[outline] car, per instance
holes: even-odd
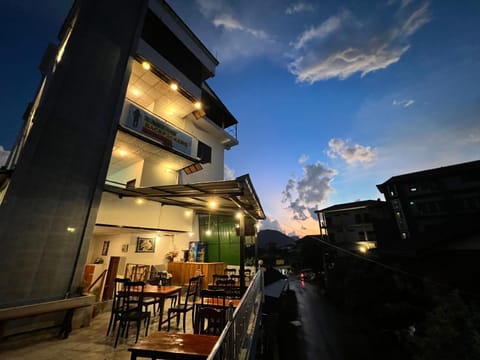
[[[305,281],[311,281],[315,279],[315,272],[311,269],[302,269],[299,274],[300,280]]]

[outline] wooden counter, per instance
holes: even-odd
[[[208,284],[213,282],[213,274],[223,274],[226,267],[226,262],[211,262],[207,263],[201,262],[169,262],[168,265],[168,272],[172,273],[172,284],[179,285],[188,284],[190,278],[195,276],[199,273],[197,273],[198,268],[204,276],[201,282],[201,288],[204,289],[208,288]]]

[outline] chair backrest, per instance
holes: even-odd
[[[126,298],[125,289],[125,284],[131,280],[127,278],[115,278],[114,281],[114,291],[112,305],[112,312],[120,312],[123,308],[124,302],[125,296]]]
[[[216,290],[202,289],[200,293],[201,299],[201,305],[207,304],[207,301],[209,301],[207,305],[218,306],[222,308],[225,308],[226,304],[226,297],[227,295],[225,290],[224,289]],[[212,299],[210,300],[205,300],[207,299]]]
[[[224,270],[224,274],[229,276],[234,275],[238,272],[237,271],[235,268],[225,268]]]
[[[186,309],[189,305],[189,303],[192,307],[195,302],[198,292],[199,292],[200,278],[199,276],[195,277],[190,278],[189,283],[186,294],[185,295],[185,301],[184,306]]]
[[[249,269],[245,269],[244,272],[245,277],[249,279],[251,278],[251,270]]]
[[[218,286],[220,284],[225,283],[223,282],[229,279],[229,275],[223,274],[213,274],[213,284],[214,286]]]
[[[220,335],[225,327],[226,321],[226,308],[219,308],[208,306],[200,306],[197,310],[195,320],[194,333],[198,334],[215,335]]]
[[[123,302],[123,312],[131,312],[136,311],[141,312],[143,305],[144,291],[145,283],[142,281],[137,281],[135,282],[131,281],[125,282],[124,291],[125,298]]]
[[[240,277],[242,276],[238,275],[231,275],[230,277],[230,281],[231,280],[234,282],[234,286],[240,286]]]

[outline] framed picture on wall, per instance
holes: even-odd
[[[146,238],[138,237],[137,239],[136,252],[139,253],[154,253],[155,251],[155,239],[153,238]]]
[[[129,245],[127,244],[123,244],[122,247],[122,252],[128,252],[128,249]]]
[[[107,256],[108,254],[109,247],[110,241],[104,241],[103,244],[102,252],[101,255],[103,256]]]

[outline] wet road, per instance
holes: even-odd
[[[298,319],[301,323],[300,331],[303,331],[303,342],[304,358],[308,360],[312,359],[319,360],[372,360],[377,358],[371,349],[369,344],[371,339],[368,338],[368,333],[364,327],[351,317],[343,313],[329,302],[316,285],[292,278],[290,282],[290,289],[294,290],[296,294],[298,305]]]

